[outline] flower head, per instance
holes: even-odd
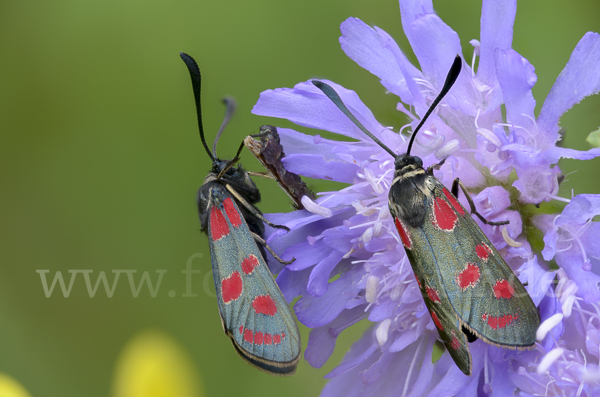
[[[290,129],[278,129],[286,151],[285,168],[300,175],[347,183],[341,191],[325,192],[303,210],[285,214],[268,214],[270,221],[290,227],[290,232],[268,230],[271,247],[285,259],[296,258],[294,263],[280,270],[277,281],[288,300],[301,296],[294,308],[299,320],[312,329],[304,358],[315,367],[323,366],[333,351],[337,336],[346,328],[365,318],[374,325],[357,341],[339,366],[326,376],[331,379],[322,395],[438,395],[437,391],[474,395],[479,390],[505,395],[513,394],[523,378],[514,377],[517,369],[537,366],[546,350],[515,352],[492,346],[479,340],[469,346],[473,359],[473,377],[465,376],[446,353],[434,364],[430,358],[438,334],[424,303],[388,208],[388,195],[394,171],[394,159],[359,130],[320,90],[307,81],[292,88],[263,91],[253,113],[288,119],[301,126],[325,130],[354,139],[349,143],[306,135]],[[424,125],[411,154],[420,156],[426,167],[447,160],[434,175],[448,187],[457,176],[478,194],[472,195],[479,213],[491,221],[510,220],[508,226],[479,225],[523,282],[544,320],[572,305],[555,293],[551,285],[554,277],[533,247],[522,225],[537,221],[548,234],[543,259],[550,260],[555,255],[560,267],[573,255],[581,257],[581,271],[593,270],[596,253],[591,244],[595,232],[593,196],[573,199],[563,214],[552,220],[542,217],[533,219],[525,204],[554,200],[570,201],[557,196],[561,173],[555,162],[564,157],[586,160],[600,155],[600,148],[582,152],[556,146],[560,138],[558,122],[561,115],[577,102],[600,90],[600,34],[588,33],[581,40],[547,98],[537,119],[534,114],[535,102],[531,90],[536,81],[534,67],[511,47],[516,1],[483,1],[480,41],[472,40],[473,66],[479,57],[477,70],[463,62],[463,70],[453,88]],[[368,130],[396,153],[406,153],[407,141],[402,132],[417,125],[439,91],[455,55],[463,53],[457,34],[435,14],[430,1],[400,0],[402,25],[422,69],[413,66],[388,34],[353,17],[342,23],[340,43],[348,56],[379,78],[386,89],[401,99],[396,109],[409,117],[410,123],[396,132],[381,125],[354,92],[328,81],[351,112]],[[548,339],[540,348],[551,350],[558,342]],[[589,302],[599,300],[595,294],[578,295]],[[584,280],[565,269],[575,283]],[[506,108],[506,120],[500,107]]]

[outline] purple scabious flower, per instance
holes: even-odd
[[[510,220],[508,226],[479,225],[526,286],[548,329],[535,350],[518,352],[491,346],[479,340],[469,346],[473,357],[473,376],[464,376],[446,352],[432,364],[432,350],[438,334],[426,308],[388,209],[388,194],[394,170],[394,159],[364,134],[309,80],[294,87],[264,91],[253,110],[255,114],[287,119],[300,126],[324,130],[353,139],[349,143],[279,128],[286,169],[301,175],[346,183],[341,191],[321,192],[317,201],[303,197],[304,210],[267,216],[272,222],[290,227],[290,232],[267,230],[269,244],[286,259],[297,258],[293,264],[278,268],[277,282],[288,301],[300,296],[294,308],[298,319],[311,330],[305,357],[312,366],[321,367],[332,354],[339,333],[364,318],[374,324],[353,346],[340,365],[326,376],[331,379],[323,391],[323,396],[493,395],[542,395],[566,388],[555,380],[567,373],[574,389],[591,396],[597,387],[600,293],[598,238],[600,227],[590,219],[600,213],[600,196],[578,195],[571,200],[557,196],[561,173],[556,163],[561,158],[590,159],[600,155],[600,149],[581,151],[558,147],[560,116],[585,97],[600,91],[600,35],[590,32],[582,38],[545,101],[538,118],[534,116],[535,101],[530,90],[537,80],[532,64],[510,47],[517,0],[484,0],[482,8],[480,41],[472,40],[472,68],[463,61],[463,70],[455,85],[423,127],[411,154],[420,156],[426,166],[448,159],[435,175],[448,187],[457,176],[471,189],[478,211],[490,221]],[[455,55],[463,53],[458,35],[435,14],[430,0],[400,0],[402,25],[422,69],[414,67],[387,33],[352,17],[341,24],[341,46],[348,56],[380,79],[385,88],[400,99],[396,109],[409,117],[410,122],[398,131],[382,126],[354,92],[328,81],[357,119],[395,153],[406,153],[407,140],[402,131],[417,124],[439,91]],[[570,202],[560,215],[533,216],[526,205],[553,200]],[[546,234],[544,251],[536,253],[529,241],[535,238],[522,227],[525,223],[534,224]],[[546,265],[551,259],[559,266],[558,284],[553,285],[557,272]],[[582,334],[594,340],[588,344]]]

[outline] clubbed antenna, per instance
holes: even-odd
[[[186,65],[189,71],[192,82],[194,95],[196,104],[197,116],[200,135],[202,143],[206,151],[213,162],[216,160],[216,154],[213,156],[206,142],[203,129],[202,117],[201,108],[201,76],[199,68],[196,62],[192,57],[185,53],[181,52],[180,56]]]
[[[319,80],[313,80],[312,83],[322,91],[355,125],[395,158],[397,155],[364,127],[346,107],[339,96],[331,86]],[[452,87],[460,73],[462,62],[460,56],[457,55],[446,78],[446,80],[442,89],[432,104],[411,136],[406,154],[409,155],[416,135],[426,120],[435,108]]]
[[[458,54],[455,58],[446,78],[444,85],[442,89],[414,131],[409,142],[406,155],[409,155],[414,141],[417,133],[432,112],[439,103],[448,92],[453,85],[457,79],[461,71],[462,61]]]
[[[218,158],[216,149],[218,141],[222,133],[234,114],[236,108],[236,104],[235,100],[231,97],[223,97],[223,102],[226,106],[226,113],[213,143],[213,149],[212,151],[214,158]]]
[[[325,83],[321,81],[317,80],[312,80],[312,83],[324,93],[355,125],[384,149],[394,157],[396,157],[396,154],[365,128],[346,107],[339,96],[332,87]]]

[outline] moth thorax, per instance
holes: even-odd
[[[396,168],[394,175],[394,181],[405,180],[415,176],[422,175],[426,174],[426,172],[422,166],[422,165],[415,163],[410,164],[406,164],[401,168]]]

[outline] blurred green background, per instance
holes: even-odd
[[[362,324],[341,335],[334,357],[321,370],[310,367],[303,359],[294,378],[275,378],[251,368],[239,359],[222,331],[215,298],[205,292],[205,284],[213,288],[207,239],[200,233],[194,197],[211,164],[198,139],[189,75],[177,52],[186,51],[197,59],[203,74],[204,126],[211,143],[225,113],[220,98],[230,94],[238,100],[238,111],[218,149],[221,157],[231,157],[240,141],[266,123],[290,127],[290,123],[252,115],[250,111],[262,91],[322,76],[355,90],[383,124],[399,127],[405,122],[394,110],[396,98],[385,93],[378,80],[345,56],[338,44],[339,24],[351,15],[388,31],[414,60],[401,28],[398,5],[395,0],[286,2],[274,0],[238,1],[53,1],[7,1],[0,3],[0,168],[1,182],[0,371],[15,377],[35,396],[109,396],[119,354],[133,335],[147,328],[159,329],[171,336],[190,357],[207,395],[285,396],[316,396],[326,382],[323,378],[337,363],[366,326]],[[520,2],[513,47],[534,64],[539,79],[534,91],[539,107],[578,41],[587,30],[600,31],[600,3],[596,0],[562,1]],[[95,297],[89,298],[82,275],[78,274],[69,297],[64,299],[58,285],[50,298],[46,298],[37,272],[47,268],[49,283],[60,270],[68,283],[72,269],[92,269],[92,283],[103,269],[112,281],[114,269],[136,269],[136,284],[145,270],[156,283],[158,270],[168,270],[154,299],[146,287],[133,299],[126,274],[122,274],[111,299],[101,286]],[[460,34],[466,59],[473,55],[468,40],[479,37],[480,2],[472,0],[435,1],[438,14]],[[584,137],[600,125],[600,98],[586,100],[562,118],[566,147],[589,149]],[[574,172],[560,190],[562,196],[583,192],[600,193],[597,175],[599,159],[584,163],[573,161],[560,163],[565,173]],[[290,202],[274,183],[259,180],[265,212],[290,211]],[[205,255],[192,263],[202,273],[193,276],[194,299],[181,297],[185,290],[184,268],[188,259],[199,252]],[[245,151],[242,161],[247,168],[260,172],[260,165]],[[327,184],[313,183],[315,190],[327,190]],[[308,329],[302,328],[304,348],[308,339]]]

